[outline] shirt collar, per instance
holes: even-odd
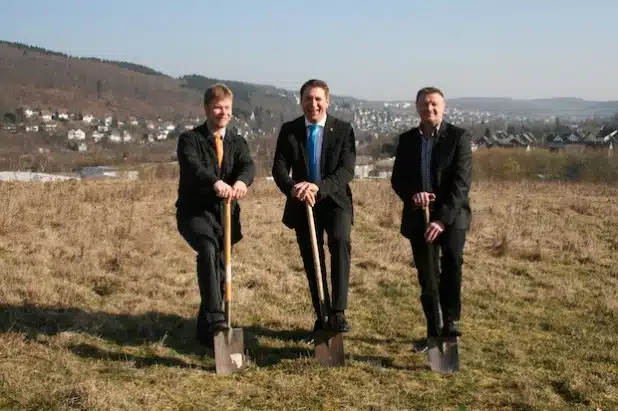
[[[315,123],[310,122],[305,116],[305,126],[308,127],[313,125],[316,124],[322,127],[325,127],[326,119],[327,119],[327,115],[325,115],[319,122]]]
[[[226,134],[227,128],[225,128],[220,132],[222,140],[225,138]],[[208,130],[209,132],[213,137],[214,139],[214,132],[212,132],[209,128]]]
[[[437,134],[440,130],[443,123],[443,121],[442,121],[433,129],[432,136],[438,135]],[[419,124],[418,128],[421,135],[424,136],[422,124]]]

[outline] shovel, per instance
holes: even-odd
[[[214,337],[214,348],[216,371],[217,374],[230,374],[239,370],[245,366],[244,343],[243,328],[232,328],[231,323],[231,217],[231,201],[228,197],[225,204],[224,241],[225,265],[225,290],[224,294],[225,314],[228,329],[216,333]]]
[[[344,366],[344,353],[343,334],[329,329],[326,322],[325,309],[324,285],[322,279],[322,275],[313,210],[309,204],[306,204],[313,253],[313,257],[320,305],[320,319],[322,323],[322,328],[314,333],[315,356],[319,363],[324,366]]]
[[[429,337],[427,342],[428,344],[428,357],[432,371],[442,373],[451,373],[459,371],[459,349],[457,337],[448,337],[441,336],[437,337]],[[434,244],[428,244],[428,254],[429,268],[430,272],[429,281],[430,290],[434,297],[433,316],[434,323],[429,325],[434,331],[438,331],[442,328],[441,313],[439,302],[438,273],[436,265],[438,261],[436,254],[437,250]],[[430,212],[429,207],[424,207],[426,228],[430,223]],[[434,332],[434,336],[442,333]]]

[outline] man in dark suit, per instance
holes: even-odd
[[[471,211],[469,203],[472,163],[471,136],[467,131],[443,120],[445,105],[443,91],[433,87],[426,87],[417,92],[416,105],[421,121],[419,126],[400,135],[391,180],[392,188],[403,202],[403,209],[400,233],[410,241],[421,290],[420,298],[426,318],[428,337],[455,337],[461,335],[458,323],[460,319],[463,252],[467,233],[471,220]],[[428,255],[429,247],[434,247],[434,267],[441,266],[438,284],[439,302],[435,301],[428,284],[430,274]],[[427,339],[423,338],[416,345],[417,351],[424,352],[427,348]],[[426,229],[424,211],[426,206],[430,207],[430,224]],[[440,307],[441,316],[434,316],[434,302]],[[443,254],[438,262],[438,246]]]
[[[232,244],[238,243],[242,238],[239,200],[244,197],[255,176],[255,167],[246,141],[227,127],[232,115],[233,92],[223,84],[215,84],[207,89],[204,95],[205,123],[181,134],[178,139],[177,154],[180,170],[176,218],[179,232],[188,244],[196,251],[197,275],[201,299],[197,322],[197,339],[201,344],[212,348],[214,333],[227,328],[222,308],[223,296],[223,287],[225,282],[223,253],[225,200],[230,199]]]
[[[340,333],[351,330],[345,316],[347,305],[351,252],[351,227],[353,223],[353,200],[349,184],[353,178],[356,160],[355,137],[352,125],[327,113],[329,102],[329,88],[324,81],[311,79],[300,88],[301,103],[304,115],[283,124],[278,136],[272,171],[273,178],[281,192],[287,197],[283,215],[283,225],[294,230],[306,274],[317,319],[314,326],[314,332],[321,327],[318,291],[313,261],[312,248],[305,203],[313,206],[323,282],[326,286],[326,273],[324,249],[324,230],[328,236],[328,245],[331,256],[332,304],[327,290],[325,290],[326,307],[331,309],[326,314],[329,326]]]

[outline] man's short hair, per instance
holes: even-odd
[[[232,90],[225,85],[221,83],[216,83],[207,88],[204,94],[204,104],[209,105],[214,101],[222,99],[229,98],[233,99],[233,94]]]
[[[420,89],[417,93],[416,100],[416,102],[418,102],[420,98],[425,96],[425,95],[437,93],[438,94],[443,98],[444,98],[444,93],[439,88],[431,86],[427,86],[429,87],[424,87]]]
[[[300,94],[301,98],[302,98],[304,91],[309,88],[317,87],[322,88],[325,92],[326,97],[330,96],[329,95],[329,88],[326,82],[322,80],[316,79],[310,79],[303,84],[300,89]]]

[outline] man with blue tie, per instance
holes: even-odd
[[[323,80],[312,79],[304,83],[300,89],[301,103],[304,115],[283,124],[279,132],[272,170],[272,175],[279,189],[287,198],[283,214],[283,223],[287,227],[294,230],[307,277],[316,319],[313,331],[320,330],[321,324],[318,290],[313,260],[312,247],[305,203],[313,207],[323,283],[327,284],[324,248],[324,231],[327,235],[329,251],[331,255],[332,304],[329,294],[325,289],[325,305],[330,308],[326,314],[329,327],[338,332],[346,332],[350,330],[345,314],[347,307],[351,254],[351,228],[353,224],[353,200],[349,183],[353,179],[356,159],[355,136],[352,125],[327,113],[329,102],[329,87]]]

